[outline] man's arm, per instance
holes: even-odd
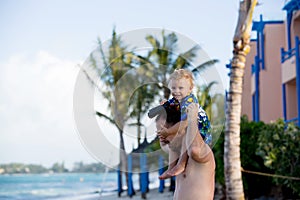
[[[187,108],[187,119],[188,123],[186,137],[186,144],[188,155],[197,162],[202,163],[206,162],[210,160],[212,155],[211,153],[211,149],[209,147],[203,140],[199,133],[197,116],[198,114],[198,107],[199,105],[195,103],[191,103]]]
[[[160,144],[161,148],[164,152],[169,153],[169,147],[167,143],[160,139]]]
[[[178,133],[184,133],[183,129],[184,131],[188,125],[188,120],[184,120],[184,121],[177,122],[177,123],[170,127],[169,128],[163,127],[159,130],[158,130],[157,134],[162,136],[166,138],[169,136],[174,136]]]
[[[161,148],[161,149],[167,153],[169,152],[169,149],[168,142],[170,142],[166,140],[166,138],[159,136],[159,140]],[[160,116],[160,118],[159,116],[156,120],[156,126],[157,130],[159,130],[166,125],[168,128],[169,124],[166,124],[166,120],[165,118]]]

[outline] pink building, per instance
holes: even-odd
[[[253,21],[253,29],[256,33],[256,39],[251,40],[251,50],[247,57],[245,72],[243,96],[242,99],[242,115],[246,115],[254,121],[261,121],[268,122],[277,120],[279,118],[283,118],[287,122],[291,121],[300,122],[300,101],[300,66],[299,49],[300,23],[300,0],[289,0],[283,8],[287,14],[286,20],[282,21],[264,21],[262,15],[259,21]]]

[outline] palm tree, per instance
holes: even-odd
[[[109,109],[110,113],[106,114],[96,110],[96,115],[107,120],[112,124],[115,125],[118,130],[120,139],[120,161],[119,168],[121,172],[125,172],[126,178],[126,184],[128,182],[127,169],[127,159],[125,149],[124,139],[123,134],[123,129],[127,120],[129,119],[128,110],[126,103],[130,97],[126,90],[127,85],[118,85],[118,82],[124,74],[133,68],[134,59],[133,53],[127,50],[127,47],[122,43],[121,38],[117,36],[115,29],[113,29],[112,38],[109,44],[109,48],[108,55],[105,54],[103,49],[101,40],[98,39],[99,48],[99,52],[95,52],[90,55],[90,61],[94,70],[98,72],[98,76],[102,82],[105,88],[104,90],[100,90],[103,96],[109,103]],[[99,65],[102,66],[102,64],[98,63],[96,57],[95,53],[100,53],[104,68],[99,69]],[[97,84],[93,82],[94,86]]]
[[[146,58],[154,67],[155,71],[154,76],[157,80],[156,81],[161,84],[160,87],[163,87],[163,95],[165,99],[168,99],[170,95],[170,90],[166,87],[167,83],[167,76],[171,74],[175,69],[181,69],[179,68],[190,69],[196,76],[200,72],[218,62],[218,59],[213,59],[199,65],[200,66],[193,67],[192,62],[197,56],[197,52],[200,48],[199,44],[194,46],[185,52],[175,56],[174,52],[176,52],[178,39],[175,33],[170,33],[166,35],[164,29],[162,32],[162,42],[156,38],[152,35],[147,35],[146,40],[153,46],[152,50],[148,52],[148,56]]]
[[[243,185],[241,172],[240,149],[240,124],[241,106],[242,88],[246,56],[250,49],[249,42],[250,44],[250,35],[252,27],[252,15],[258,0],[242,0],[240,3],[239,17],[233,41],[234,46],[233,57],[231,62],[230,85],[229,94],[227,100],[226,120],[225,129],[224,158],[224,167],[226,190],[226,199],[244,199]]]

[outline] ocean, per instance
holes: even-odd
[[[11,200],[39,200],[43,199],[56,200],[87,199],[117,193],[117,173],[61,173],[55,174],[22,174],[4,175],[0,175],[0,199]],[[150,189],[158,187],[159,182],[158,179],[158,173],[150,173],[150,183],[149,185]],[[138,179],[138,175],[133,173],[134,190],[139,190]]]

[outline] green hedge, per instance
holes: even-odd
[[[241,162],[244,169],[253,171],[290,176],[300,177],[300,165],[299,161],[300,153],[300,132],[298,128],[292,124],[286,126],[282,120],[279,120],[270,124],[266,124],[262,122],[256,122],[248,121],[247,117],[243,116],[241,119]],[[257,198],[261,196],[270,196],[274,193],[274,189],[279,187],[281,191],[286,198],[298,198],[300,193],[300,181],[293,181],[285,179],[281,179],[264,176],[243,173],[243,180],[245,195],[250,199]],[[216,182],[217,182],[224,186],[224,165],[223,161],[224,149],[224,132],[222,132],[216,144],[213,148],[216,161]]]
[[[263,158],[265,166],[273,170],[275,174],[294,177],[300,177],[300,129],[292,123],[286,125],[282,119],[280,119],[264,127],[260,134],[258,139],[258,143],[257,154]],[[273,180],[275,184],[284,186],[292,190],[291,192],[300,196],[300,180],[295,180],[279,178],[274,178]]]

